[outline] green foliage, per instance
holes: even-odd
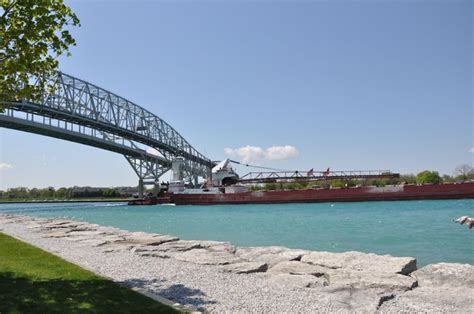
[[[430,171],[426,170],[417,174],[416,179],[416,183],[419,184],[437,184],[441,183],[441,178],[438,172],[436,171]]]
[[[119,196],[119,192],[116,189],[112,188],[113,189],[108,189],[104,191],[103,192],[103,196],[106,197],[117,197]],[[150,192],[152,192],[151,190]]]
[[[76,44],[67,27],[80,25],[78,18],[70,8],[64,4],[63,0],[1,0],[0,15],[0,101],[16,101],[27,98],[34,101],[41,98],[42,91],[51,89],[48,79],[58,68],[57,58],[65,53],[69,55],[69,47]]]
[[[277,184],[275,183],[266,183],[264,189],[268,191],[277,190]]]
[[[258,185],[253,185],[249,187],[249,191],[250,191],[254,192],[263,190],[263,187],[262,187]]]
[[[398,181],[401,182],[409,184],[415,184],[416,182],[416,176],[412,174],[403,174],[405,175],[401,175]]]
[[[13,200],[26,200],[30,199],[35,200],[49,200],[58,199],[81,198],[100,198],[104,197],[109,198],[115,198],[122,197],[122,195],[118,189],[114,188],[104,189],[106,188],[92,188],[88,187],[82,188],[74,187],[76,188],[70,188],[62,187],[57,190],[53,187],[43,188],[36,188],[28,189],[24,187],[19,187],[15,188],[11,188],[6,191],[0,191],[0,200],[12,201]]]
[[[334,188],[342,188],[346,186],[346,181],[339,179],[333,179],[335,180],[331,180],[331,187]]]
[[[295,190],[299,188],[299,187],[298,183],[292,182],[293,183],[288,183],[284,184],[284,189],[293,190]]]
[[[456,182],[456,178],[453,177],[445,174],[445,175],[442,176],[442,182],[445,183],[452,183]]]
[[[92,273],[49,253],[8,236],[0,233],[0,313],[7,313],[133,313],[178,313],[173,309],[155,301],[136,292],[120,286],[111,281]]]

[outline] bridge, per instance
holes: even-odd
[[[48,79],[50,90],[43,93],[40,101],[23,100],[18,102],[0,101],[5,107],[4,112],[0,112],[0,127],[8,128],[47,136],[87,145],[121,154],[125,157],[139,178],[139,194],[143,197],[144,185],[149,184],[157,185],[161,176],[173,167],[177,167],[187,178],[192,179],[196,182],[198,176],[205,177],[209,176],[213,162],[200,153],[189,143],[170,125],[158,116],[126,99],[88,82],[58,71],[56,74]]]

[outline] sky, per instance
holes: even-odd
[[[348,170],[387,169],[401,173],[416,173],[427,169],[449,174],[460,164],[473,164],[474,155],[473,64],[473,2],[456,0],[435,1],[96,1],[66,1],[81,19],[81,27],[71,31],[78,45],[71,48],[72,57],[60,59],[60,70],[112,91],[155,113],[173,126],[199,151],[215,161],[228,157],[253,164],[283,169]],[[12,187],[109,186],[137,185],[137,178],[123,156],[104,150],[29,133],[0,128],[0,190]],[[238,168],[241,176],[252,169]]]

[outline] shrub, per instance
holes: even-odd
[[[438,172],[434,171],[430,171],[426,170],[417,174],[416,179],[416,183],[419,184],[438,184],[441,182],[441,178]]]

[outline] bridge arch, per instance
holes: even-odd
[[[140,193],[143,194],[143,184],[152,183],[157,183],[162,175],[170,169],[173,159],[177,157],[184,157],[186,175],[190,177],[207,177],[213,164],[210,159],[201,154],[170,125],[158,116],[128,100],[96,85],[61,72],[57,72],[54,76],[48,78],[48,83],[52,87],[50,92],[45,91],[40,101],[34,102],[27,100],[16,102],[0,101],[6,108],[0,115],[0,127],[14,129],[66,140],[91,146],[122,154],[132,167],[139,178]],[[153,153],[147,148],[154,148]]]

